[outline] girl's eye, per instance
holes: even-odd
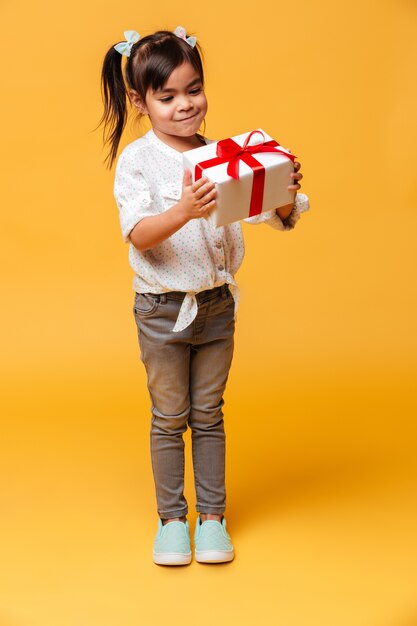
[[[198,91],[202,91],[201,90],[200,86],[199,88],[194,89],[189,92],[192,94],[194,94],[200,92]],[[160,99],[161,102],[169,102],[172,98],[172,96],[170,96],[163,99]]]

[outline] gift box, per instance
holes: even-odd
[[[215,207],[206,219],[215,228],[283,206],[294,202],[296,191],[288,190],[288,186],[295,183],[289,174],[294,171],[294,161],[296,157],[261,129],[256,129],[251,131],[197,148],[183,152],[183,166],[191,170],[193,182],[204,176],[216,184],[217,194]]]

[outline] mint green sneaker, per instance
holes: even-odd
[[[163,524],[159,517],[158,524],[158,529],[154,539],[153,554],[153,560],[156,564],[167,565],[181,565],[191,563],[191,557],[190,536],[188,520],[184,522],[176,520]]]
[[[197,562],[216,563],[230,561],[234,559],[234,550],[230,536],[226,529],[226,521],[224,515],[221,523],[220,521],[206,519],[202,524],[200,516],[197,517],[194,536],[195,558]]]

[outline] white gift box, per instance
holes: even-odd
[[[288,186],[295,183],[289,175],[295,171],[293,163],[294,155],[274,141],[263,129],[256,129],[218,142],[213,142],[204,146],[183,152],[183,166],[191,170],[193,181],[204,176],[216,184],[217,193],[216,200],[216,206],[210,213],[206,220],[214,227],[218,227],[282,206],[294,203],[296,191],[288,190]],[[248,136],[247,147],[265,145],[267,141],[274,145],[268,147],[274,151],[266,152],[250,152],[250,157],[245,156],[251,165],[238,158],[239,176],[237,180],[227,173],[230,160],[226,157],[218,159],[224,162],[210,164],[205,162],[218,158],[217,149],[218,144],[225,142],[235,150],[243,147]],[[259,172],[260,178],[264,177],[264,182],[255,181],[256,189],[254,189],[254,166],[263,173]]]

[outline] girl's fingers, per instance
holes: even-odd
[[[193,193],[198,200],[200,200],[206,196],[212,196],[214,191],[215,192],[216,192],[215,188],[215,184],[209,181],[208,183],[203,185]]]
[[[187,167],[184,171],[184,173],[183,180],[185,185],[190,185],[192,180],[191,170],[188,168]]]
[[[201,205],[200,210],[201,211],[204,213],[204,211],[207,211],[207,209],[212,209],[216,203],[216,199],[214,197],[211,201],[210,199],[209,202],[205,202],[205,203]]]
[[[294,163],[294,167],[297,172],[300,169],[301,165],[300,163],[295,161]]]
[[[209,179],[206,177],[202,177],[202,178],[194,182],[191,188],[194,194],[201,186],[202,186],[208,182],[209,182]]]
[[[215,200],[213,200],[200,207],[200,211],[202,215],[202,217],[208,217],[212,208],[214,208],[215,204]]]

